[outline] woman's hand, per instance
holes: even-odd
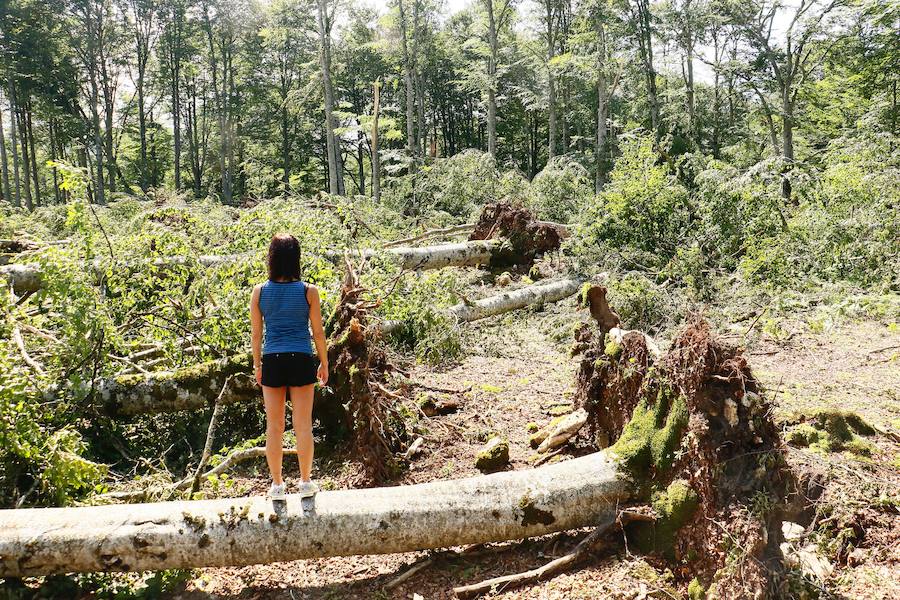
[[[328,379],[328,366],[327,361],[319,365],[317,372],[317,377],[321,386],[326,386]]]
[[[261,366],[255,366],[255,378],[259,386],[260,385],[261,386],[262,375]]]

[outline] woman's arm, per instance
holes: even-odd
[[[322,320],[320,298],[318,290],[315,286],[309,285],[308,290],[309,314],[313,337],[320,363],[317,375],[321,385],[326,385],[328,380],[328,362],[327,347]]]
[[[259,307],[260,285],[256,285],[253,289],[251,296],[250,309],[251,331],[251,344],[252,350],[254,371],[257,382],[261,385],[261,353],[263,330],[263,318]]]

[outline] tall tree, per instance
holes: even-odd
[[[794,9],[787,12],[778,0],[762,0],[755,2],[743,2],[730,5],[733,23],[742,33],[747,46],[746,51],[749,55],[748,68],[753,69],[760,65],[777,87],[780,104],[780,114],[782,126],[781,153],[789,168],[795,159],[794,142],[794,131],[797,121],[796,106],[798,90],[818,65],[826,58],[832,47],[831,43],[816,44],[818,37],[826,31],[826,19],[837,9],[845,5],[845,0],[801,0]],[[780,42],[776,38],[776,18],[785,13],[788,25]],[[782,194],[785,199],[791,199],[791,181],[785,176],[782,181]]]
[[[513,0],[498,0],[499,7],[495,7],[495,0],[482,0],[484,4],[487,15],[488,26],[487,31],[489,50],[487,62],[487,123],[488,151],[495,159],[497,155],[497,95],[499,84],[498,70],[499,54],[499,33],[511,18],[513,11]]]
[[[149,61],[158,35],[156,18],[157,14],[156,0],[120,0],[133,43],[133,57],[131,61],[136,72],[136,77],[132,74],[137,100],[137,109],[140,149],[140,161],[138,169],[140,176],[140,187],[145,193],[151,185],[159,185],[157,181],[150,182],[148,159],[146,91]]]
[[[168,80],[167,91],[170,103],[170,112],[172,119],[173,141],[174,179],[176,191],[182,189],[182,123],[182,76],[186,56],[189,50],[186,12],[187,0],[163,0],[158,7],[159,20],[163,25],[160,48],[160,61],[162,74]]]
[[[334,194],[344,195],[343,167],[339,140],[335,134],[335,127],[334,108],[335,102],[332,78],[332,30],[337,4],[327,0],[317,0],[317,7],[319,43],[319,59],[322,81],[324,100],[326,148],[329,180],[329,193]]]
[[[657,140],[660,136],[660,111],[657,84],[657,75],[654,65],[654,52],[653,45],[654,19],[651,9],[650,0],[633,0],[630,4],[632,26],[635,34],[647,92],[647,97],[651,122],[651,127]]]

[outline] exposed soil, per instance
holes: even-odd
[[[395,483],[402,484],[475,475],[474,455],[491,432],[510,440],[510,469],[530,468],[527,423],[547,423],[556,406],[572,403],[577,361],[569,357],[563,344],[552,341],[544,333],[558,325],[558,312],[565,312],[571,332],[573,307],[568,303],[552,314],[540,312],[494,318],[480,323],[467,357],[458,365],[441,372],[419,366],[412,370],[412,380],[444,391],[416,388],[418,392],[447,393],[459,401],[458,413],[430,418],[420,415],[426,450]],[[249,599],[290,598],[412,598],[415,592],[426,598],[451,598],[451,587],[536,567],[571,549],[585,533],[571,532],[518,542],[452,551],[322,559],[246,567],[198,569],[183,591],[170,597]],[[835,568],[832,576],[811,586],[826,589],[834,598],[900,598],[900,445],[880,434],[870,439],[876,451],[868,460],[846,452],[825,454],[806,449],[788,448],[788,461],[821,496],[807,516],[814,524],[808,537]],[[763,341],[750,346],[749,361],[754,373],[777,404],[776,416],[786,424],[796,412],[829,405],[854,410],[875,425],[897,428],[900,411],[900,371],[897,367],[897,351],[883,348],[900,345],[900,335],[877,323],[860,323],[822,334],[794,338],[782,346]],[[624,551],[620,532],[617,541],[586,566],[541,583],[498,592],[495,598],[661,598],[684,597],[660,571]],[[326,487],[346,487],[354,476],[342,469],[340,457],[322,455],[315,465]],[[232,493],[263,492],[267,484],[264,464],[246,467]],[[387,584],[418,561],[430,557],[433,561],[399,586],[388,591]],[[586,451],[583,440],[560,455],[560,459]],[[287,460],[287,477],[296,476],[294,460]]]

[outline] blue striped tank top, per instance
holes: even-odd
[[[262,285],[259,297],[259,307],[264,319],[264,331],[263,354],[286,352],[301,352],[312,354],[312,348],[309,317],[309,304],[306,297],[307,285],[301,281],[279,282],[269,280]]]

